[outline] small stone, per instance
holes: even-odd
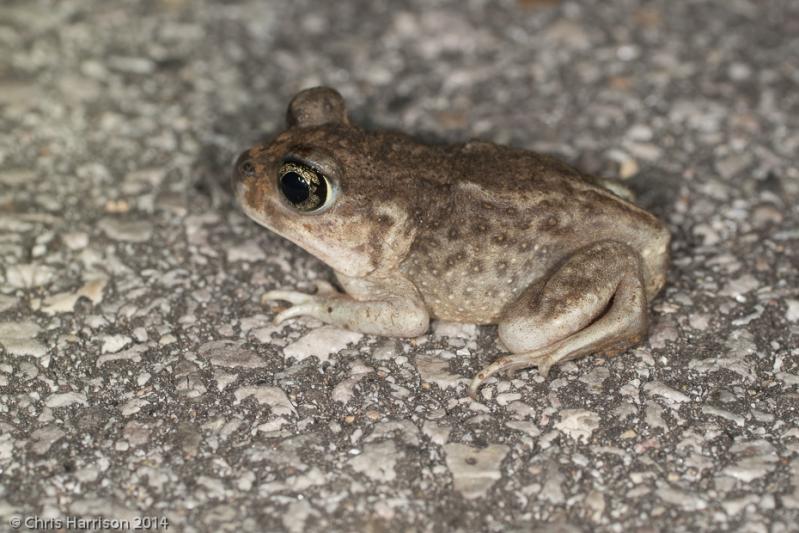
[[[776,449],[772,444],[765,440],[736,442],[728,451],[739,459],[735,463],[728,466],[721,472],[724,474],[744,482],[749,483],[756,479],[763,477],[770,473],[775,468],[779,458]]]
[[[198,352],[200,356],[206,359],[213,365],[229,368],[260,368],[266,366],[266,361],[261,358],[253,351],[243,347],[241,343],[230,340],[220,340],[206,343],[198,348]]]
[[[760,285],[757,279],[750,274],[745,274],[731,281],[720,291],[720,295],[733,297],[737,299],[743,298],[743,296],[752,291],[757,289]]]
[[[10,296],[0,295],[0,313],[1,313],[16,306],[17,302],[16,298]]]
[[[671,404],[677,404],[689,402],[690,398],[684,394],[658,381],[655,381],[644,384],[643,388],[646,393],[651,396],[661,397],[667,400]]]
[[[786,302],[787,308],[785,316],[787,321],[794,322],[799,322],[799,300],[792,299],[788,299]]]
[[[261,385],[239,387],[234,393],[236,404],[249,397],[253,397],[260,404],[267,404],[270,408],[273,415],[282,416],[296,415],[296,410],[284,391],[278,387]]]
[[[260,432],[269,433],[280,430],[284,426],[290,423],[286,418],[282,417],[277,417],[258,426],[258,431]]]
[[[354,394],[354,387],[365,377],[373,371],[373,369],[365,365],[359,360],[352,363],[349,376],[334,387],[331,396],[333,400],[344,404],[348,403]]]
[[[649,338],[649,345],[654,349],[661,349],[665,348],[668,342],[673,342],[679,340],[679,334],[676,323],[672,317],[661,317],[654,326],[652,333]]]
[[[28,169],[22,168],[15,169],[6,169],[0,170],[0,184],[6,185],[10,188],[21,186],[30,183],[36,179],[36,173]],[[12,90],[11,86],[7,83],[0,82],[0,95],[4,92]],[[29,91],[32,87],[25,85],[18,86],[25,91]],[[0,102],[7,101],[2,97],[0,97]]]
[[[141,409],[150,404],[147,400],[138,398],[134,398],[126,402],[121,406],[120,411],[123,416],[129,416],[138,413]]]
[[[495,399],[498,405],[502,406],[506,406],[510,403],[521,399],[522,395],[519,393],[514,393],[508,392],[506,393],[498,394]]]
[[[452,387],[456,387],[461,383],[469,383],[468,379],[460,375],[453,373],[448,370],[449,364],[447,360],[439,358],[434,355],[418,355],[416,358],[416,366],[423,382],[433,383],[444,389]]]
[[[102,355],[97,359],[96,365],[99,367],[107,363],[119,360],[129,360],[133,362],[141,362],[141,355],[149,349],[148,345],[140,344],[139,345],[135,345],[125,350],[113,353]]]
[[[646,406],[645,419],[646,424],[652,429],[660,428],[666,431],[669,429],[668,425],[663,418],[663,409],[655,402],[650,401]]]
[[[357,344],[363,336],[361,333],[341,329],[330,326],[324,326],[313,330],[293,343],[284,348],[283,353],[286,358],[293,358],[300,361],[313,356],[317,357],[321,363],[328,361],[329,357],[341,351],[351,344]]]
[[[227,259],[228,263],[233,263],[241,261],[246,262],[260,262],[266,260],[267,257],[264,251],[256,241],[249,241],[236,246],[231,246],[226,249]]]
[[[444,445],[447,441],[452,428],[448,424],[438,423],[427,419],[422,426],[422,432],[432,440],[433,444]]]
[[[474,499],[484,496],[501,476],[500,465],[510,450],[508,446],[500,444],[492,444],[484,448],[475,448],[461,443],[452,443],[444,445],[447,466],[452,474],[455,490],[461,493],[466,499]]]
[[[732,154],[716,162],[716,169],[723,178],[730,179],[734,177],[744,170],[752,162],[752,157],[749,152],[743,151],[743,152]]]
[[[129,242],[148,242],[152,236],[153,228],[151,223],[145,220],[124,220],[116,218],[104,218],[99,221],[97,225],[108,237],[114,240]]]
[[[89,237],[87,233],[83,232],[67,232],[60,237],[66,247],[73,251],[78,251],[83,249],[89,244]]]
[[[155,65],[153,61],[145,57],[123,56],[112,56],[107,59],[107,64],[111,69],[127,73],[143,75],[152,73],[155,69]]]
[[[709,324],[711,317],[709,314],[703,314],[692,314],[689,318],[689,324],[691,328],[701,331],[705,331]]]
[[[81,296],[88,299],[95,305],[101,302],[103,297],[103,293],[108,281],[107,277],[102,276],[89,279],[78,291],[72,292],[65,292],[53,295],[45,299],[43,303],[42,311],[48,314],[53,314],[73,311],[75,305]]]
[[[560,411],[560,416],[561,420],[555,424],[556,428],[578,442],[583,441],[587,442],[590,438],[592,434],[600,425],[600,417],[596,413],[582,409],[568,409]]]
[[[0,343],[9,355],[22,356],[31,356],[40,358],[45,356],[48,348],[34,338],[40,332],[40,327],[36,324],[30,321],[24,321],[22,322],[0,322]]]
[[[477,332],[477,326],[474,324],[458,323],[438,320],[433,322],[432,327],[432,331],[435,336],[440,337],[471,339],[475,337]]]
[[[6,281],[8,285],[14,288],[27,289],[48,285],[54,279],[56,272],[54,268],[44,265],[32,263],[26,264],[17,264],[6,267]]]
[[[281,520],[285,531],[289,533],[302,533],[306,531],[306,523],[309,518],[317,514],[317,513],[308,501],[304,500],[295,501],[288,505],[287,510]]]
[[[732,413],[728,411],[717,408],[712,406],[704,405],[701,410],[703,414],[720,417],[733,422],[740,427],[742,427],[745,425],[745,421],[744,417]]]
[[[604,366],[597,366],[585,375],[579,378],[580,381],[586,384],[591,392],[595,394],[602,393],[604,381],[610,377],[610,370]]]
[[[64,431],[53,425],[50,425],[32,432],[31,437],[34,442],[31,448],[32,452],[38,455],[43,455],[48,452],[51,446],[67,435]]]
[[[520,431],[524,433],[533,438],[537,438],[542,433],[535,423],[528,421],[508,421],[505,425],[509,428],[515,430]]]
[[[670,487],[664,484],[656,490],[656,495],[665,502],[676,506],[681,510],[691,512],[705,509],[707,506],[707,502],[697,494],[684,492]]]
[[[106,354],[118,352],[132,342],[131,338],[124,335],[105,335],[100,338],[102,345],[102,353]]]
[[[587,509],[591,512],[589,517],[592,522],[600,522],[605,511],[606,505],[605,495],[601,492],[597,490],[592,490],[586,497],[584,501]]]
[[[77,392],[66,392],[68,393],[53,394],[49,396],[45,403],[46,407],[55,408],[65,407],[75,403],[79,403],[86,406],[88,402],[85,395]]]
[[[349,461],[350,466],[356,471],[367,476],[373,480],[379,482],[388,482],[393,481],[396,477],[396,473],[395,468],[397,461],[401,456],[392,440],[387,440],[382,442],[367,444],[364,448],[363,452]]]

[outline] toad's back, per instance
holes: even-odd
[[[479,142],[449,148],[436,156],[448,175],[437,174],[433,187],[445,192],[429,195],[436,199],[435,218],[422,225],[402,269],[419,289],[433,316],[448,320],[481,323],[494,323],[505,307],[512,302],[528,287],[546,278],[549,272],[576,250],[598,241],[613,240],[628,244],[641,255],[647,296],[652,298],[664,284],[663,270],[668,258],[669,233],[654,216],[615,195],[556,158]]]

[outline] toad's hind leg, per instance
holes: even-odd
[[[552,365],[587,354],[601,352],[616,354],[639,342],[647,329],[647,304],[640,258],[637,252],[625,244],[613,241],[602,241],[579,250],[555,270],[547,280],[533,285],[515,302],[504,311],[498,329],[501,340],[513,354],[501,357],[477,374],[470,385],[470,396],[475,397],[481,384],[492,375],[501,371],[513,371],[534,366],[545,376]]]

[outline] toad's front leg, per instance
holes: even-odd
[[[290,302],[292,306],[275,316],[275,322],[279,323],[289,318],[300,316],[310,316],[323,322],[362,333],[385,336],[413,337],[425,334],[429,325],[429,316],[424,304],[415,287],[404,278],[353,278],[337,273],[338,280],[346,292],[340,293],[327,283],[317,283],[317,294],[307,294],[302,292],[277,290],[265,293],[261,299],[262,303],[278,300]]]
[[[647,302],[640,257],[633,248],[615,241],[602,241],[579,250],[555,270],[548,279],[531,287],[504,312],[498,327],[499,338],[513,354],[501,357],[477,374],[470,385],[470,394],[474,399],[481,384],[492,375],[501,371],[509,372],[534,366],[545,376],[552,365],[587,354],[601,352],[616,354],[639,342],[647,329]]]

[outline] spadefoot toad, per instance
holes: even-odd
[[[293,305],[276,316],[277,323],[303,314],[337,326],[373,335],[412,337],[426,333],[431,318],[481,324],[497,324],[499,339],[511,353],[498,359],[475,375],[469,390],[472,397],[491,374],[536,366],[543,375],[556,363],[593,353],[616,354],[639,342],[647,331],[648,303],[664,285],[669,253],[670,233],[657,218],[603,186],[602,181],[583,174],[553,157],[479,141],[453,145],[427,145],[398,132],[366,131],[350,123],[342,96],[332,88],[318,87],[298,92],[287,109],[287,129],[270,142],[254,146],[239,156],[233,175],[235,198],[251,219],[297,244],[333,268],[343,293],[324,282],[314,294],[275,289],[264,294],[264,301],[286,301]]]

